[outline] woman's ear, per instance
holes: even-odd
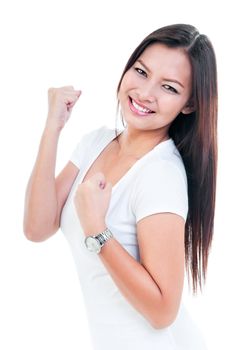
[[[182,110],[181,112],[184,114],[189,114],[195,111],[195,107],[193,102],[191,99],[185,106]]]

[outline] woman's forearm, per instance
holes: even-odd
[[[109,273],[121,292],[133,307],[143,315],[154,328],[162,328],[167,326],[167,314],[162,294],[159,287],[146,269],[131,255],[124,248],[115,238],[110,238],[102,248],[99,254],[99,256]],[[88,233],[99,232],[104,231],[107,225],[103,224],[101,226],[89,231]]]
[[[48,113],[45,127],[41,139],[38,153],[36,161],[28,183],[25,196],[24,219],[24,232],[27,238],[34,241],[40,241],[46,239],[52,234],[56,232],[59,227],[60,215],[60,205],[56,187],[55,171],[57,150],[58,141],[61,131],[70,117],[73,108],[81,94],[81,90],[74,90],[73,86],[66,86],[58,88],[48,88]],[[67,184],[62,184],[61,192],[67,191]],[[76,170],[71,172],[76,176]]]
[[[35,241],[41,239],[41,235],[45,235],[51,233],[51,231],[55,230],[57,209],[57,202],[55,182],[55,172],[57,149],[59,135],[59,131],[46,125],[41,138],[38,154],[28,183],[25,196],[24,217],[24,231],[26,236],[30,239]]]
[[[135,309],[141,313],[149,322],[154,328],[158,328],[162,327],[159,321],[162,317],[163,311],[163,302],[161,293],[158,286],[145,268],[128,253],[116,239],[110,239],[99,254],[100,257],[121,292]]]

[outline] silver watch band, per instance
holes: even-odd
[[[95,236],[96,240],[97,238],[98,240],[99,241],[101,246],[103,246],[107,240],[108,240],[113,237],[113,235],[111,231],[110,231],[107,227],[104,231]]]

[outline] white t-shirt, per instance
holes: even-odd
[[[82,181],[90,166],[107,145],[115,138],[115,131],[105,125],[84,135],[73,152],[70,159],[80,170],[75,180],[61,214],[61,229],[68,241],[74,258],[84,299],[94,350],[198,350],[206,349],[199,331],[191,319],[182,303],[177,317],[172,325],[163,329],[155,329],[123,296],[98,255],[88,251],[84,243],[85,237],[73,203],[73,197],[78,186]],[[105,220],[107,226],[122,246],[138,261],[140,260],[136,231],[136,223],[144,217],[152,214],[164,212],[171,212],[181,216],[186,220],[188,211],[187,177],[182,159],[172,139],[169,138],[156,146],[137,161],[117,183],[113,186],[111,198]]]

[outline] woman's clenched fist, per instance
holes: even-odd
[[[58,88],[48,88],[48,113],[46,125],[50,128],[60,131],[64,126],[67,121],[70,117],[73,108],[79,97],[81,93],[81,90],[76,90],[71,86],[66,86]]]

